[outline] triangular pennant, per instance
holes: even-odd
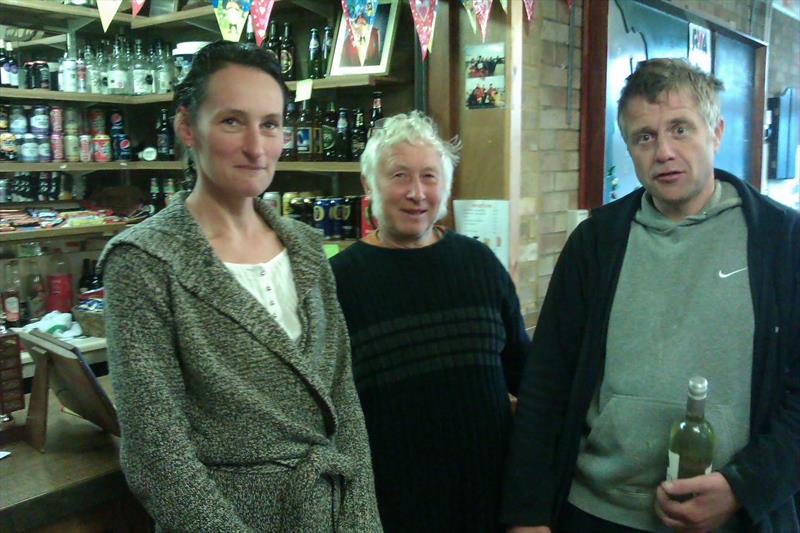
[[[368,54],[370,50],[370,46],[376,46],[372,38],[372,32],[378,5],[378,0],[342,0],[342,7],[350,34],[352,47],[356,50],[361,66],[363,66]]]
[[[461,0],[461,3],[465,10],[471,27],[474,33],[478,32],[477,31],[476,18],[473,5],[473,0]]]
[[[568,9],[570,9],[571,10],[573,6],[574,0],[566,0],[566,5],[567,3]]]
[[[485,42],[488,23],[492,5],[492,0],[473,0],[473,7],[481,35],[481,41]]]
[[[506,13],[508,12],[507,4],[507,0],[499,0],[501,6]]]
[[[260,47],[266,36],[268,26],[272,9],[274,4],[274,0],[253,0],[251,5],[250,12],[254,32],[257,45]]]
[[[421,48],[423,61],[425,60],[427,52],[431,49],[433,29],[434,29],[438,5],[437,0],[410,0],[411,11]]]
[[[212,5],[223,39],[238,42],[245,27],[251,4],[250,0],[212,0]]]
[[[144,5],[146,0],[133,0],[132,3],[132,17],[136,17],[139,12]]]
[[[123,0],[97,0],[97,6],[99,13],[103,30],[105,32],[107,31]]]
[[[529,23],[532,21],[535,14],[536,0],[524,0],[525,10],[526,10],[527,22]]]

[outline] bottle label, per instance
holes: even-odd
[[[151,92],[152,84],[152,74],[149,70],[141,69],[137,69],[133,71],[133,90],[134,94],[148,94]]]
[[[8,82],[11,87],[19,87],[19,82],[18,67],[16,64],[12,65],[6,64],[6,69],[7,67],[9,72],[8,76],[9,80]]]
[[[296,143],[297,145],[297,152],[300,154],[311,154],[312,144],[311,138],[312,134],[312,128],[302,127],[297,129]]]
[[[169,72],[166,70],[162,70],[157,73],[157,92],[161,94],[167,93],[171,91],[171,78]]]
[[[294,133],[294,128],[290,126],[283,126],[283,150],[290,149],[294,149],[295,142]]]
[[[7,64],[5,65],[0,65],[0,84],[5,85],[10,85],[10,72]]]
[[[160,155],[165,156],[169,155],[170,151],[170,141],[168,133],[157,133],[157,153]]]
[[[127,83],[127,73],[122,70],[112,70],[108,72],[108,85],[109,89],[116,90],[125,90]]]
[[[281,73],[286,74],[290,72],[293,66],[293,58],[291,53],[287,50],[281,50],[280,55],[281,69]]]
[[[685,475],[680,475],[682,474],[680,466],[680,455],[668,449],[668,465],[666,475],[666,480],[671,481],[682,478],[689,477],[694,477],[695,473],[689,476]],[[710,464],[704,469],[704,474],[710,474],[712,471],[712,465]]]
[[[19,321],[20,317],[19,308],[19,298],[16,296],[10,296],[4,299],[4,306],[6,315],[6,319],[10,322],[15,322]]]
[[[323,150],[329,150],[334,148],[336,137],[336,129],[332,127],[328,126],[322,126],[322,138]]]
[[[97,68],[88,68],[87,73],[89,92],[93,94],[100,94],[102,85],[101,74]]]

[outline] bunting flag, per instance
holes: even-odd
[[[536,0],[524,0],[524,4],[527,18],[527,22],[530,23],[533,19],[535,14]]]
[[[471,27],[473,31],[473,33],[477,33],[476,18],[473,6],[473,0],[461,0],[461,3],[465,10]]]
[[[132,17],[136,17],[139,12],[144,5],[146,0],[133,0],[132,3]]]
[[[414,22],[421,47],[423,61],[425,60],[427,52],[431,51],[433,34],[438,7],[437,0],[411,0],[410,5]]]
[[[107,31],[123,0],[97,0],[97,6],[99,13],[103,30],[105,32]]]
[[[379,40],[373,36],[373,27],[378,5],[378,0],[341,0],[344,13],[351,39],[351,43],[357,54],[361,65],[363,66],[371,47],[373,53],[379,50],[380,44]]]
[[[253,0],[250,9],[250,15],[257,45],[261,47],[266,35],[272,9],[274,4],[274,0]]]
[[[215,14],[223,39],[230,41],[238,42],[244,29],[251,5],[250,0],[211,0]]]
[[[481,41],[485,42],[488,23],[492,5],[492,0],[473,0],[473,7],[481,35]]]
[[[501,6],[506,13],[508,12],[507,4],[507,0],[499,0]]]

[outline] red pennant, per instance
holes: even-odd
[[[493,0],[473,0],[473,6],[474,10],[481,34],[482,42],[485,42],[488,22]]]
[[[535,14],[536,0],[524,0],[525,10],[526,10],[527,22],[529,23],[532,21]]]
[[[132,7],[132,16],[135,17],[139,12],[144,5],[146,0],[133,0]]]
[[[438,6],[437,0],[410,0],[412,15],[415,25],[421,48],[423,61],[425,60],[427,52],[431,49],[431,44]]]
[[[262,46],[262,43],[266,37],[267,31],[272,9],[274,4],[274,0],[253,0],[251,5],[250,12],[252,24],[257,46]]]

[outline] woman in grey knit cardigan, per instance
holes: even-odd
[[[270,185],[283,144],[282,121],[286,92],[276,60],[261,48],[217,41],[197,53],[191,71],[175,92],[175,133],[194,156],[197,180],[191,194],[179,193],[165,210],[110,241],[101,260],[107,292],[107,330],[112,382],[122,430],[121,463],[129,485],[162,530],[194,532],[269,532],[380,531],[367,438],[362,413],[352,380],[349,344],[330,269],[313,229],[282,217],[256,197]]]

